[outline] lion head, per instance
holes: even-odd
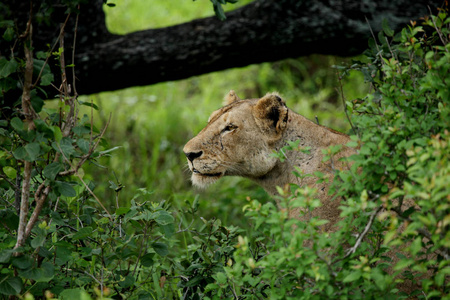
[[[223,176],[240,176],[255,179],[262,177],[275,167],[278,159],[270,155],[275,149],[277,152],[277,142],[281,139],[288,120],[288,110],[285,103],[277,93],[270,93],[259,99],[242,100],[231,90],[226,97],[227,105],[212,113],[205,128],[195,137],[188,142],[183,149],[188,161],[189,168],[192,173],[192,183],[199,187],[204,187],[215,182]]]

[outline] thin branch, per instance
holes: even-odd
[[[86,271],[84,271],[84,274],[88,275],[90,277],[95,281],[101,286],[102,286],[102,282],[101,282],[94,276],[88,272]]]
[[[26,231],[27,219],[29,207],[29,195],[30,183],[32,167],[32,163],[27,161],[26,160],[24,170],[24,177],[22,187],[21,200],[19,220],[19,223],[17,231],[17,240],[16,244],[14,248],[15,249],[24,245],[26,238]]]
[[[52,47],[49,54],[47,56],[42,67],[38,76],[37,77],[35,82],[32,87],[34,88],[38,83],[41,77],[45,67],[48,63],[49,58],[50,60],[51,55],[54,51],[56,46],[59,42],[61,35],[58,35],[58,37]],[[65,27],[69,19],[70,15],[70,13],[65,20],[63,28]],[[55,85],[55,89],[57,89]]]
[[[340,94],[342,101],[345,114],[350,125],[354,133],[358,134],[359,138],[361,138],[358,130],[357,132],[352,122],[347,110],[347,106],[345,97],[343,89],[342,80],[341,76],[338,76],[339,86],[339,88],[338,93]],[[318,119],[317,122],[318,124]]]
[[[361,234],[360,233],[354,246],[347,250],[347,254],[342,258],[345,259],[354,254],[360,245],[362,241],[369,231],[377,215],[381,210],[383,206],[381,204],[377,209],[373,211],[366,226]]]
[[[445,45],[447,44],[442,35],[442,33],[440,29],[438,27],[435,21],[432,16],[430,18],[438,34],[440,39],[444,46]],[[432,15],[432,12],[430,7],[428,5],[429,12],[430,10],[430,15]],[[448,54],[449,51],[447,47],[444,47],[444,48]]]
[[[15,190],[19,189],[19,186],[18,186],[9,179],[6,175],[2,174],[0,174],[0,178],[1,178],[6,181],[9,185],[11,185],[14,189]]]
[[[75,100],[78,96],[78,94],[76,89],[76,85],[75,66],[75,59],[76,43],[78,26],[79,18],[79,12],[76,17],[75,23],[74,34],[73,42],[72,47],[72,77],[73,82],[72,83]],[[78,10],[80,10],[80,5],[78,5]]]
[[[112,222],[113,220],[113,219],[111,215],[104,205],[101,202],[98,198],[89,187],[78,173],[76,171],[72,174],[78,177],[88,191],[94,198],[107,214],[109,217]],[[70,166],[72,171],[77,170],[79,170],[74,168],[69,160],[64,154],[58,145],[60,153],[62,153],[63,157]],[[69,173],[65,174],[68,175]]]
[[[23,89],[22,96],[22,109],[25,116],[29,131],[33,130],[35,126],[33,120],[36,114],[31,105],[31,93],[33,69],[32,35],[32,7],[30,7],[30,15],[26,31],[21,37],[27,38],[29,45],[25,41],[24,49],[26,64],[25,68]],[[19,221],[17,232],[17,241],[14,249],[21,247],[25,244],[26,236],[26,227],[29,208],[30,185],[32,168],[33,170],[32,162],[28,161],[24,161],[24,176],[22,184],[21,199]],[[19,256],[19,253],[15,254]]]
[[[35,199],[36,203],[36,206],[26,226],[25,234],[25,238],[29,237],[34,226],[38,219],[44,205],[46,199],[52,187],[48,186],[44,189],[44,190],[39,198],[40,199]]]
[[[418,228],[416,229],[419,234],[426,238],[431,242],[432,242],[432,237],[431,233],[427,230],[422,228]],[[398,216],[403,220],[409,223],[410,223],[414,222],[408,217],[404,217],[403,215],[403,211],[400,210],[402,209],[392,208],[391,210],[397,213]],[[450,259],[450,255],[448,253],[448,249],[439,250],[441,249],[436,249],[434,252],[440,255],[445,259],[448,260]]]
[[[98,145],[106,131],[110,123],[111,119],[111,113],[110,116],[107,122],[107,123],[98,137],[94,145],[90,148],[88,153],[82,156],[78,163],[76,167],[73,167],[70,163],[68,164],[72,166],[69,170],[60,172],[58,175],[61,176],[73,175],[76,174],[79,169],[86,161],[92,154],[94,150],[98,147]],[[91,141],[92,139],[92,135],[91,136]],[[92,134],[92,130],[91,133]]]

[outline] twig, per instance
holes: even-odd
[[[340,76],[338,76],[339,84],[339,88],[338,92],[340,93],[343,104],[344,111],[354,133],[358,134],[358,135],[360,139],[360,136],[359,131],[356,131],[355,127],[354,127],[350,117],[347,110],[347,106],[345,96],[343,90],[342,80]],[[318,120],[317,121],[318,123]]]
[[[98,198],[89,187],[78,173],[73,174],[79,178],[79,179],[83,184],[88,191],[94,198],[97,202],[103,209],[107,214],[111,221],[113,222],[113,219],[111,215],[104,205],[101,202]],[[66,158],[66,160],[70,165],[70,163]]]
[[[89,276],[101,286],[102,286],[102,282],[101,282],[91,274],[89,272],[85,271],[84,270],[84,274],[88,275]]]
[[[98,145],[106,131],[110,123],[111,119],[111,113],[110,116],[107,122],[107,123],[100,134],[97,138],[97,140],[94,145],[90,148],[88,153],[82,156],[78,163],[76,167],[73,167],[68,160],[69,159],[66,159],[71,167],[69,170],[60,172],[58,175],[61,176],[73,175],[76,174],[79,169],[86,161],[92,154],[94,150],[98,147]],[[91,130],[91,144],[92,142],[92,128]],[[61,154],[62,152],[60,148]]]
[[[75,24],[74,35],[72,47],[72,77],[73,82],[72,83],[75,100],[78,96],[78,94],[76,89],[76,85],[75,66],[75,55],[76,43],[78,26],[79,16],[79,12],[76,17]],[[78,5],[78,10],[80,10],[80,5]]]
[[[30,16],[25,33],[21,36],[28,38],[29,44],[25,43],[24,50],[26,62],[22,98],[22,107],[27,123],[29,131],[33,130],[35,125],[34,125],[33,121],[35,113],[31,105],[31,87],[33,71],[32,35],[32,6],[30,9]],[[21,247],[25,244],[26,236],[26,228],[29,206],[30,186],[32,167],[32,162],[28,161],[24,161],[24,176],[22,185],[20,209],[19,222],[17,233],[17,241],[14,249]],[[19,256],[19,253],[15,254]]]
[[[416,231],[431,242],[433,242],[431,233],[425,229],[421,228],[417,228]],[[393,208],[392,207],[392,211],[396,212],[397,215],[403,220],[409,223],[410,223],[414,222],[408,217],[404,217],[402,212],[401,209]],[[448,260],[450,259],[450,255],[448,254],[448,250],[442,250],[436,249],[435,252],[443,257],[444,257],[444,259]]]
[[[434,20],[432,16],[430,18],[433,23],[434,26],[438,34],[440,39],[443,44],[444,45],[448,44],[445,42],[443,37],[442,34],[441,30],[437,27],[437,25]],[[448,54],[448,51],[449,53],[448,47],[444,47],[444,48]],[[432,12],[429,6],[428,7],[428,8],[430,12],[431,16],[432,14]]]
[[[49,55],[47,55],[46,59],[34,84],[33,83],[33,88],[36,86],[39,81],[41,77],[45,67],[48,63],[48,61],[51,56],[51,54],[54,50],[56,46],[59,42],[61,35],[58,35],[58,37],[52,47]],[[65,27],[69,19],[70,15],[69,13],[64,23],[64,26],[62,27]],[[56,88],[54,89],[57,89],[56,86],[52,85]]]
[[[235,299],[238,300],[239,298],[236,293],[235,291],[235,287],[234,282],[232,282],[233,288],[231,288],[231,290],[233,294]]]
[[[2,178],[4,180],[16,190],[20,187],[18,186],[9,179],[6,175],[0,174],[0,178]]]
[[[361,234],[358,236],[357,241],[356,241],[354,246],[347,250],[347,252],[343,259],[345,259],[352,255],[352,254],[356,252],[357,249],[360,245],[362,241],[369,231],[372,225],[375,218],[382,208],[382,205],[381,205],[374,211],[373,211],[366,226]]]
[[[30,182],[32,167],[32,163],[26,161],[24,169],[24,177],[22,186],[21,201],[20,209],[19,222],[17,233],[17,241],[14,249],[18,248],[24,245],[26,238],[26,231],[27,219],[29,207],[28,205],[29,197]]]
[[[48,186],[44,189],[44,190],[41,195],[38,199],[35,199],[36,203],[36,206],[26,226],[25,237],[26,238],[30,235],[33,228],[38,219],[44,205],[46,199],[52,187]]]

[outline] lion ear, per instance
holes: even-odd
[[[263,98],[259,99],[257,103],[254,108],[254,112],[255,118],[258,124],[264,132],[274,132],[278,135],[286,128],[288,119],[288,109],[283,99],[276,93],[267,93]]]
[[[242,100],[237,96],[237,95],[234,90],[230,90],[228,94],[225,97],[226,105],[228,105],[234,102]]]

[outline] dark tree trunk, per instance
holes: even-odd
[[[95,0],[81,5],[75,59],[78,94],[87,94],[120,89],[128,87],[180,79],[215,71],[257,63],[307,55],[315,53],[343,56],[359,55],[367,46],[367,40],[370,36],[369,24],[374,32],[380,31],[382,18],[387,18],[392,29],[397,30],[412,20],[417,20],[428,13],[428,6],[434,9],[441,4],[441,0],[418,0],[414,1],[398,0],[340,0],[336,1],[326,0],[303,1],[299,0],[259,0],[227,14],[227,19],[223,22],[214,17],[195,20],[191,22],[165,28],[147,30],[120,36],[109,33],[105,26],[102,0]],[[48,36],[56,37],[57,28],[40,25],[34,33],[36,47],[43,47],[50,42]],[[72,15],[66,36],[66,46],[71,40],[74,19]],[[0,46],[0,51],[4,52],[4,48]]]

